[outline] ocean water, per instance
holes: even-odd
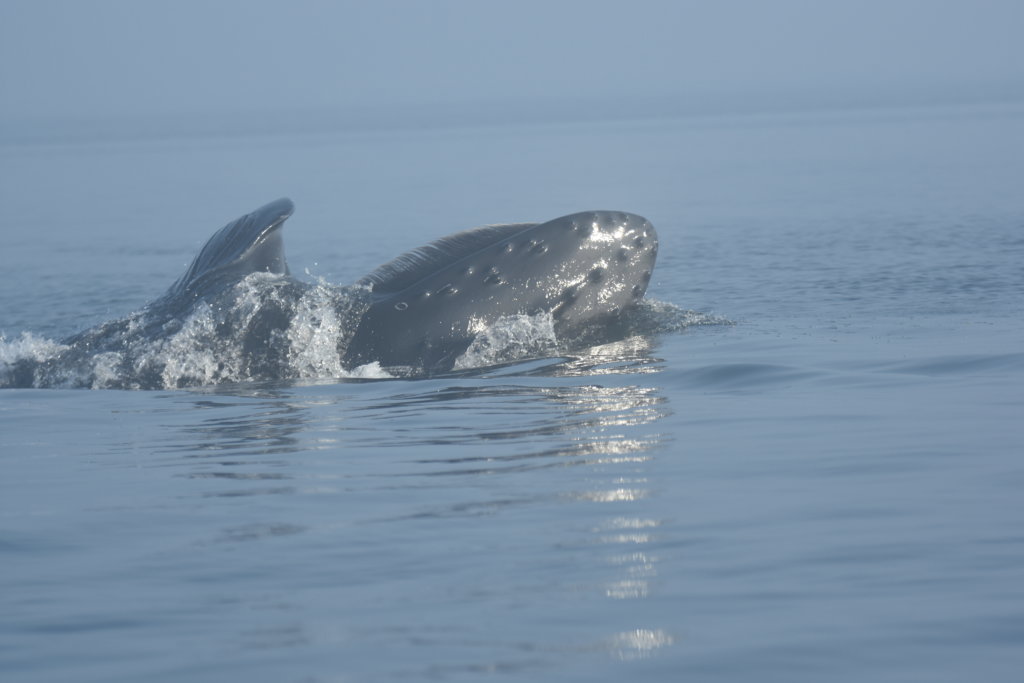
[[[661,251],[648,293],[654,325],[633,338],[576,354],[477,368],[425,380],[343,377],[329,370],[300,381],[224,383],[178,390],[0,389],[0,676],[16,681],[390,681],[394,680],[1013,681],[1024,663],[1024,106],[978,105],[600,122],[246,133],[225,125],[144,135],[4,137],[1,156],[0,363],[35,352],[81,329],[137,310],[172,284],[213,230],[267,201],[287,194],[298,206],[284,233],[292,271],[309,280],[345,285],[406,249],[475,224],[547,219],[586,208],[620,209],[645,215],[659,230]]]

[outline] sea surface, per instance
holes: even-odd
[[[660,253],[648,295],[655,313],[686,321],[569,357],[537,358],[419,380],[325,376],[290,382],[228,383],[177,390],[0,389],[0,679],[19,682],[336,681],[1017,681],[1024,659],[1024,105],[1002,104],[549,123],[254,131],[222,124],[119,135],[50,134],[0,137],[0,365],[80,330],[135,311],[164,292],[216,228],[272,199],[289,195],[298,206],[284,233],[292,272],[307,280],[346,285],[399,253],[456,230],[488,223],[543,220],[586,209],[618,209],[645,215],[660,231]]]

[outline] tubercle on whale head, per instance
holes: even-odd
[[[572,216],[573,231],[586,235],[579,247],[582,256],[576,265],[574,277],[564,279],[558,302],[553,311],[562,328],[589,323],[591,319],[612,317],[636,305],[646,292],[656,260],[658,245],[657,232],[649,221],[638,215],[619,212],[589,212]]]

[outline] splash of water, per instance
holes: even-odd
[[[0,387],[67,387],[141,389],[163,389],[260,380],[310,380],[393,377],[395,372],[411,377],[417,376],[416,369],[386,369],[375,363],[348,369],[342,364],[345,350],[370,302],[370,291],[361,287],[337,287],[321,281],[311,286],[268,274],[253,274],[212,300],[198,302],[183,316],[150,307],[59,342],[26,333],[10,340],[0,337]],[[507,316],[489,324],[472,322],[473,341],[455,362],[454,370],[461,372],[532,359],[566,356],[578,359],[565,371],[607,372],[610,366],[639,367],[631,361],[648,353],[652,335],[678,332],[694,326],[730,324],[726,319],[647,299],[608,329],[591,330],[578,339],[557,339],[551,313]]]

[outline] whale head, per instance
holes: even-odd
[[[642,299],[649,283],[657,255],[658,239],[654,227],[640,215],[611,211],[587,211],[566,216],[544,223],[489,226],[453,235],[404,255],[382,266],[361,281],[372,289],[373,299],[345,353],[346,364],[357,365],[376,361],[385,366],[413,366],[429,371],[446,371],[469,345],[479,329],[508,316],[550,314],[558,340],[572,339],[613,323]]]

